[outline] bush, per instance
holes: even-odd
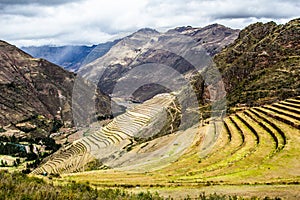
[[[105,199],[110,200],[114,199],[143,200],[159,200],[164,199],[157,194],[152,194],[148,192],[147,193],[131,194],[119,189],[109,189],[97,190],[90,187],[88,183],[83,184],[72,182],[63,186],[56,186],[47,183],[41,179],[33,177],[29,177],[26,175],[18,172],[12,173],[7,172],[9,171],[0,171],[0,199],[10,200],[21,199],[31,199],[36,200],[45,199],[45,200],[49,199],[62,200],[69,199],[76,200]]]

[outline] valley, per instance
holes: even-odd
[[[55,60],[61,67],[41,58],[35,58],[7,42],[0,41],[0,106],[0,168],[7,171],[0,171],[0,177],[13,181],[13,176],[19,177],[17,171],[25,173],[27,178],[42,181],[50,187],[52,192],[65,186],[73,191],[81,187],[86,188],[79,192],[94,193],[103,189],[113,189],[105,191],[115,192],[124,197],[128,194],[137,195],[157,192],[164,198],[184,199],[197,198],[204,192],[208,195],[220,194],[248,198],[267,198],[300,199],[300,189],[300,82],[299,78],[300,66],[300,18],[281,24],[273,22],[252,24],[241,30],[232,29],[219,24],[214,24],[200,28],[194,28],[190,26],[179,27],[162,32],[147,28],[141,29],[123,38],[89,48],[79,47],[77,54],[67,53],[61,62]],[[23,49],[55,58],[70,47],[45,47]],[[128,193],[119,194],[119,189]],[[161,199],[153,196],[148,199]]]

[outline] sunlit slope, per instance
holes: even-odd
[[[177,108],[176,97],[170,94],[160,94],[140,105],[138,105],[129,110],[125,113],[114,118],[113,121],[104,127],[99,127],[98,131],[91,132],[91,134],[76,141],[51,156],[38,168],[32,172],[33,174],[52,173],[67,173],[87,170],[87,164],[98,158],[99,162],[98,165],[105,165],[107,162],[116,160],[131,149],[133,145],[176,131],[180,117],[180,108]]]
[[[67,175],[64,177],[72,180],[89,181],[95,184],[104,186],[123,185],[136,185],[149,186],[158,184],[166,186],[171,185],[177,186],[205,184],[264,184],[269,183],[278,184],[295,183],[299,182],[300,176],[300,148],[299,144],[300,140],[300,97],[296,97],[291,99],[260,107],[255,107],[238,112],[227,117],[222,121],[215,121],[206,126],[199,128],[194,141],[181,157],[163,168],[155,171],[150,171],[141,173],[130,171],[116,170],[103,170]],[[211,143],[203,142],[206,138],[212,135],[218,136],[216,141]]]

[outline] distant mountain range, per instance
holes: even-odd
[[[165,33],[160,33],[153,29],[148,28],[144,28],[139,30],[135,33],[130,36],[109,42],[103,43],[97,45],[89,46],[81,45],[83,46],[73,46],[69,45],[65,46],[35,46],[21,47],[21,49],[36,58],[41,58],[45,59],[70,71],[77,72],[81,66],[83,66],[95,60],[100,58],[106,54],[110,49],[121,41],[121,42],[130,38],[137,34],[167,34],[171,35],[178,34],[185,35],[194,38],[199,44],[201,43],[203,47],[205,47],[208,53],[212,56],[221,51],[223,47],[231,43],[237,36],[239,30],[234,30],[217,24],[213,24],[203,28],[194,28],[190,26],[183,27],[179,27],[169,30]],[[137,43],[135,48],[139,49],[139,45]]]
[[[102,56],[109,51],[112,46],[118,42],[118,40],[114,40],[116,41],[103,43],[98,45],[88,46],[69,46],[71,45],[65,46],[37,46],[21,47],[21,49],[36,58],[42,58],[47,60],[66,69],[66,70],[76,72],[80,67],[80,66],[88,63]]]
[[[101,91],[106,94],[111,95],[118,81],[122,79],[122,81],[131,80],[133,77],[127,75],[130,70],[147,63],[154,63],[168,66],[178,73],[186,76],[200,66],[190,66],[193,64],[186,62],[188,58],[184,58],[184,54],[201,49],[201,55],[193,55],[198,61],[200,56],[204,56],[202,65],[206,62],[205,59],[211,58],[225,47],[230,44],[238,37],[239,31],[218,24],[214,24],[201,28],[194,28],[189,26],[172,29],[165,33],[161,33],[155,30],[147,28],[140,30],[122,39],[117,43],[103,56],[84,66],[79,69],[78,74],[98,84]],[[139,87],[132,97],[138,101],[143,101],[149,99],[158,93],[162,93],[169,90],[157,84],[150,84]],[[165,67],[159,69],[155,70],[155,75],[149,79],[142,74],[135,74],[134,77],[136,80],[148,79],[149,83],[170,82],[169,77],[163,75]],[[148,76],[154,73],[150,70]],[[182,55],[177,51],[181,51]],[[127,83],[125,87],[129,87]],[[119,93],[114,95],[122,95]]]

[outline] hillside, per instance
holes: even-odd
[[[23,174],[15,172],[16,173],[10,173],[6,171],[0,171],[0,186],[2,189],[0,192],[1,197],[6,200],[27,199],[31,199],[36,200],[45,199],[66,200],[64,199],[81,200],[88,200],[92,199],[99,200],[116,200],[114,199],[123,200],[169,200],[170,198],[163,197],[157,193],[143,192],[134,193],[125,191],[121,189],[96,189],[92,186],[87,183],[75,183],[75,182],[64,184],[63,186],[55,185],[44,180],[34,177],[28,177]],[[227,198],[234,199],[239,198],[235,195],[229,196],[213,194],[211,195],[207,195],[204,193],[198,193],[199,199],[204,200],[219,199],[223,199]],[[189,199],[189,195],[185,195],[185,199]]]
[[[75,141],[70,145],[62,149],[44,161],[40,167],[32,172],[33,174],[52,173],[63,173],[83,171],[88,168],[89,163],[93,162],[97,159],[95,168],[101,168],[107,166],[112,167],[111,164],[115,166],[124,165],[124,161],[123,158],[132,147],[139,143],[153,139],[168,134],[173,133],[178,129],[180,118],[180,110],[176,107],[175,96],[167,94],[156,95],[153,99],[146,101],[143,105],[138,105],[131,109],[127,110],[127,112],[114,118],[113,121],[104,127],[95,127],[87,131],[87,136]],[[121,161],[116,161],[117,159],[121,159]],[[165,115],[165,111],[167,111],[167,115]]]
[[[0,85],[1,89],[0,100],[1,104],[0,111],[0,126],[3,130],[1,134],[18,137],[48,137],[50,133],[55,132],[62,126],[69,127],[73,127],[72,102],[72,93],[75,77],[75,75],[43,59],[36,59],[15,47],[3,41],[0,41]],[[99,93],[98,98],[100,102],[109,102],[109,98]],[[98,114],[109,114],[109,107],[105,106]]]
[[[300,68],[300,19],[295,19],[284,25],[278,25],[273,22],[265,23],[256,23],[249,26],[241,31],[237,40],[226,48],[219,54],[215,56],[214,61],[221,72],[228,96],[227,97],[230,106],[234,106],[237,104],[258,105],[272,102],[294,96],[300,94],[300,82],[299,78]]]

